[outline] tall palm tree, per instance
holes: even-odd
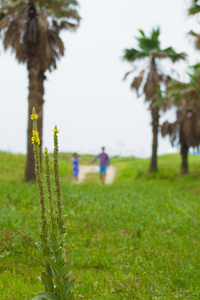
[[[192,69],[192,73],[188,73],[190,78],[189,82],[185,83],[173,80],[169,82],[167,89],[166,96],[164,101],[168,103],[168,107],[174,105],[177,109],[177,117],[176,121],[172,123],[166,122],[161,126],[161,132],[163,137],[167,135],[170,135],[172,146],[176,140],[180,144],[181,160],[182,158],[181,169],[181,174],[185,174],[188,173],[188,151],[190,147],[199,147],[200,143],[200,63],[199,63],[189,68]]]
[[[152,29],[150,36],[146,36],[143,30],[139,30],[140,36],[136,38],[138,45],[138,49],[133,48],[129,49],[125,49],[123,59],[133,64],[134,68],[138,61],[146,59],[147,64],[144,69],[140,70],[139,76],[135,76],[131,84],[131,89],[135,89],[138,95],[138,90],[142,90],[142,92],[145,96],[145,100],[150,102],[149,108],[151,112],[153,137],[152,149],[151,164],[150,162],[149,172],[157,171],[157,154],[158,138],[159,118],[159,114],[160,108],[157,104],[157,96],[159,92],[161,86],[165,85],[169,78],[169,77],[161,71],[159,64],[159,59],[169,58],[173,63],[181,59],[185,59],[186,55],[185,53],[176,53],[172,46],[165,49],[161,49],[160,44],[159,35],[160,37],[160,29],[158,28],[156,29]],[[135,71],[130,72],[126,73],[124,79],[126,79],[128,75]]]
[[[30,117],[33,107],[35,107],[39,116],[38,121],[38,129],[40,133],[40,138],[41,142],[40,149],[40,154],[42,150],[42,135],[44,92],[44,83],[46,70],[51,70],[56,68],[56,60],[60,58],[64,53],[64,46],[60,36],[61,30],[68,29],[76,29],[80,21],[80,17],[76,9],[78,2],[75,0],[63,0],[59,1],[55,0],[49,1],[39,0],[31,1],[21,0],[17,1],[13,0],[0,0],[0,31],[3,35],[3,41],[5,49],[11,48],[15,53],[18,61],[27,64],[29,79],[29,92],[28,101],[29,105],[28,112],[29,119],[28,123],[27,156],[25,175],[26,181],[35,180],[34,158],[31,141],[32,129],[32,124]]]

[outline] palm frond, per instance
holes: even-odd
[[[6,15],[3,15],[5,16],[1,18],[0,21],[0,32],[5,28],[7,27],[10,21],[10,17]]]
[[[160,28],[158,27],[157,29],[153,28],[151,34],[151,39],[157,41],[159,37],[160,33]]]
[[[184,52],[179,53],[175,52],[175,50],[171,47],[169,47],[161,51],[164,53],[166,53],[166,57],[170,58],[173,61],[171,62],[175,62],[182,59],[184,60],[187,56],[188,55]]]
[[[198,34],[191,30],[188,34],[194,37],[197,37],[198,35]]]
[[[200,71],[200,63],[196,63],[196,64],[188,67],[191,69],[193,69],[193,71],[198,72]]]
[[[193,38],[194,36],[195,41],[195,45],[196,49],[200,50],[200,34],[195,33],[194,31],[190,31],[188,34],[192,36]]]
[[[139,31],[144,38],[145,36],[145,34],[143,30],[141,29],[139,29]]]
[[[123,80],[127,80],[126,79],[129,75],[130,74],[134,71],[130,71],[126,73],[125,74],[123,78]]]
[[[128,61],[131,62],[135,61],[135,60],[144,58],[148,56],[148,53],[144,52],[140,52],[139,50],[133,48],[131,49],[125,49],[125,53],[123,57],[123,59]]]
[[[150,38],[143,38],[140,37],[135,39],[138,41],[138,45],[139,49],[140,49],[149,54],[150,54],[153,49],[155,49],[159,50],[160,48],[160,41],[158,40],[154,40]]]
[[[160,31],[159,27],[156,29],[153,28],[151,33],[149,37],[146,36],[143,30],[140,29],[139,31],[141,34],[141,36],[140,37],[136,37],[136,39],[138,42],[138,46],[142,51],[147,53],[151,53],[152,50],[155,49],[159,50],[160,48],[160,43],[159,39]]]
[[[170,123],[167,121],[163,123],[161,127],[161,133],[162,137],[166,137],[164,136],[169,135],[170,137],[170,141],[172,145],[174,144],[175,140],[179,137],[180,127],[180,123],[177,121],[173,123]]]
[[[142,83],[144,76],[145,71],[143,70],[142,70],[139,75],[138,77],[135,77],[131,85],[131,89],[135,89],[138,95],[138,91]]]
[[[188,9],[188,14],[190,15],[194,15],[200,13],[200,5],[199,5],[195,3]]]

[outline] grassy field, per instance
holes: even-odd
[[[166,155],[159,158],[159,173],[151,175],[147,174],[149,161],[145,159],[113,159],[113,163],[118,169],[114,184],[109,186],[98,186],[98,175],[88,177],[85,184],[77,185],[70,184],[71,174],[68,162],[63,153],[60,163],[63,201],[64,211],[68,216],[67,222],[68,228],[67,242],[71,251],[73,275],[77,276],[77,283],[74,290],[78,299],[96,300],[101,299],[107,300],[112,299],[200,299],[200,177],[200,157],[190,156],[190,175],[179,177],[179,170],[180,160],[179,155]],[[40,216],[37,185],[23,182],[25,159],[24,155],[14,155],[0,152],[0,269],[0,300],[28,300],[36,296],[36,292],[43,290],[38,278],[40,274],[40,268],[35,259],[39,259],[39,254],[34,244],[39,240],[39,233],[38,220]]]

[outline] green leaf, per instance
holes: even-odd
[[[62,247],[61,247],[55,251],[55,253],[56,261],[57,261],[59,265],[63,266],[65,263],[65,252],[64,252]]]
[[[52,277],[52,268],[49,263],[46,262],[46,264],[45,269],[47,274],[51,277]]]
[[[58,247],[57,235],[53,233],[51,233],[50,239],[52,246],[53,249],[57,249]]]
[[[58,227],[56,222],[54,220],[52,223],[52,228],[53,232],[50,233],[52,234],[57,233]]]
[[[31,300],[44,300],[46,298],[39,296],[36,297]]]
[[[42,272],[41,277],[41,281],[44,286],[45,286],[45,290],[49,292],[52,292],[53,294],[54,290],[54,286],[52,280],[52,279],[46,272]]]
[[[60,245],[65,238],[66,237],[66,233],[63,234],[58,236],[58,239],[59,247]]]
[[[63,296],[65,291],[65,287],[63,283],[57,278],[55,278],[55,283],[59,291],[59,295],[62,300],[62,298]]]
[[[45,237],[44,233],[41,233],[40,236],[41,239],[43,244],[45,244],[46,240],[45,242]]]
[[[56,296],[55,295],[55,294],[48,292],[38,292],[38,295],[41,295],[44,299],[53,300],[58,300],[60,299]]]
[[[42,253],[43,246],[44,245],[40,242],[39,242],[35,243],[35,244]]]
[[[75,283],[76,280],[74,280],[70,282],[65,288],[64,300],[65,299],[69,299],[67,297],[69,294],[72,288],[74,287]]]
[[[145,36],[144,31],[141,29],[139,29],[139,31],[144,38]]]
[[[49,246],[47,245],[45,245],[42,251],[43,253],[43,257],[50,257],[51,256],[51,252]]]
[[[194,4],[189,8],[188,13],[189,11],[189,15],[193,15],[198,14],[200,13],[200,5],[196,4]]]
[[[60,273],[59,272],[60,277],[68,278],[71,273],[70,266],[68,263],[67,265],[65,265],[61,268]]]
[[[35,259],[36,263],[37,263],[43,268],[45,268],[45,264],[41,261],[37,259]]]
[[[60,268],[59,267],[52,259],[48,257],[44,257],[45,261],[49,263],[53,268],[54,269],[58,272]]]

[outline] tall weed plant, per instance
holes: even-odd
[[[46,202],[44,190],[44,185],[41,172],[41,165],[39,153],[39,147],[40,143],[39,134],[37,130],[37,122],[38,116],[36,112],[34,107],[31,117],[33,121],[33,129],[32,142],[34,150],[36,177],[39,191],[41,216],[41,231],[40,235],[41,241],[36,244],[41,254],[40,264],[43,269],[39,278],[44,288],[43,292],[37,292],[38,296],[31,300],[70,300],[75,299],[73,292],[73,287],[76,281],[71,279],[71,267],[69,257],[69,253],[66,249],[66,244],[65,240],[66,234],[66,229],[64,225],[64,217],[62,213],[61,191],[58,158],[58,135],[59,131],[56,125],[53,130],[54,134],[54,154],[53,158],[54,166],[54,174],[56,201],[56,205],[54,204],[53,197],[52,181],[51,177],[50,168],[48,149],[44,148],[45,164],[46,183],[48,194],[48,208]]]

